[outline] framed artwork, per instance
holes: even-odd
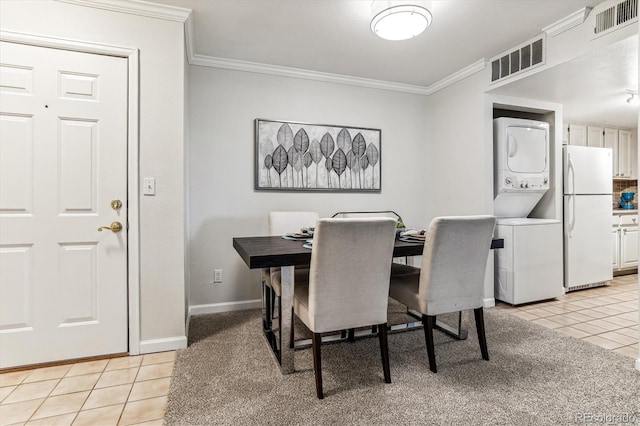
[[[255,190],[286,191],[374,192],[381,192],[381,130],[350,126],[323,125],[261,119],[255,119]]]

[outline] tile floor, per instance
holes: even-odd
[[[166,407],[171,375],[176,353],[172,351],[145,355],[116,358],[34,369],[0,374],[0,425],[45,425],[49,426],[66,425],[144,425],[151,426],[162,425]]]
[[[496,307],[519,317],[611,350],[631,358],[638,358],[639,350],[638,309],[638,274],[616,276],[609,286],[582,290],[568,293],[556,299],[523,305],[515,307],[498,301]]]
[[[87,362],[0,374],[0,425],[101,425],[134,425],[161,426],[165,412],[171,375],[175,358],[175,351]],[[638,275],[617,276],[609,286],[568,293],[556,299],[514,307],[498,301],[496,308],[520,317],[633,358],[638,358]]]

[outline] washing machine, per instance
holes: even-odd
[[[563,228],[562,221],[553,219],[517,218],[499,218],[496,222],[494,237],[504,239],[504,248],[494,251],[495,260],[494,282],[496,299],[514,305],[538,301],[558,297],[564,293],[563,256]]]

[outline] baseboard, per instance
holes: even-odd
[[[635,366],[636,370],[640,371],[640,358],[637,358],[635,362]]]
[[[186,336],[177,336],[168,338],[158,339],[142,340],[140,343],[140,354],[143,354],[159,352],[174,350],[185,348],[187,347],[187,340]]]
[[[254,299],[252,300],[248,300],[232,302],[215,303],[211,304],[193,305],[189,306],[188,317],[195,315],[217,313],[261,308],[262,304],[261,299]]]

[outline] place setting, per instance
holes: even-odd
[[[308,249],[312,249],[313,236],[314,232],[314,227],[303,227],[299,232],[291,233],[287,233],[281,236],[283,239],[297,241],[304,241],[303,247]]]
[[[400,233],[399,240],[404,242],[415,243],[419,243],[424,244],[426,236],[426,230],[422,229],[416,229],[410,228],[405,231]]]

